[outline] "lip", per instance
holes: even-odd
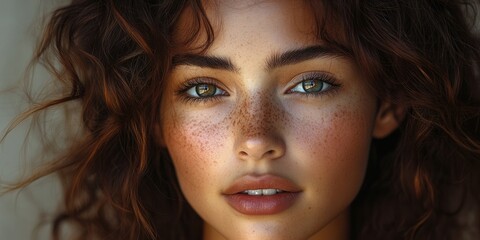
[[[223,193],[228,204],[234,209],[240,213],[248,215],[270,215],[279,213],[284,211],[291,207],[296,202],[302,191],[302,189],[288,179],[273,175],[264,175],[258,176],[250,175],[246,175],[234,181],[232,185],[223,191]],[[254,196],[242,193],[247,190],[253,190],[256,189],[277,189],[283,191],[274,195],[270,195]]]

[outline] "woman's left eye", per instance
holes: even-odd
[[[313,94],[317,94],[322,93],[331,89],[336,86],[338,86],[332,83],[331,83],[326,79],[319,77],[309,77],[305,79],[298,83],[287,92],[292,93],[296,93]]]

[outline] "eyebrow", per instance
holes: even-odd
[[[275,54],[270,57],[266,62],[266,66],[267,70],[275,69],[282,66],[295,64],[301,62],[317,58],[331,56],[345,56],[346,54],[332,48],[327,47],[322,45],[313,45],[315,46],[310,46],[303,48],[296,49],[285,52],[281,54]]]
[[[181,55],[175,55],[172,60],[173,67],[180,65],[190,65],[215,69],[219,69],[238,72],[238,70],[231,61],[230,59],[223,57],[210,56],[206,55],[190,54],[185,54]]]
[[[302,48],[290,50],[280,54],[277,53],[268,58],[265,65],[267,70],[271,70],[282,66],[294,64],[317,58],[329,56],[345,56],[346,54],[328,47],[320,45],[315,45]],[[184,54],[180,55],[175,55],[172,60],[173,67],[180,65],[190,65],[194,66],[238,72],[239,68],[235,66],[229,58],[223,57],[205,55],[195,54]]]

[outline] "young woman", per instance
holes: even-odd
[[[472,34],[474,3],[450,0],[412,1],[298,1],[276,0],[226,1],[98,1],[76,0],[52,14],[36,59],[48,66],[66,87],[67,95],[30,110],[36,112],[71,100],[81,103],[84,134],[64,155],[16,187],[21,187],[49,173],[60,173],[65,184],[64,208],[54,223],[53,234],[58,239],[63,225],[73,226],[79,239],[422,239],[477,239],[479,235],[480,88],[478,39]]]

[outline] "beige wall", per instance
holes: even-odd
[[[59,4],[59,1],[47,0],[0,0],[0,91],[17,84],[23,77],[26,66],[31,57],[35,41],[35,35],[39,28],[41,16],[54,6]],[[7,194],[0,197],[0,240],[31,240],[34,235],[40,239],[48,239],[48,227],[40,228],[38,233],[33,232],[35,227],[45,213],[54,211],[59,199],[59,187],[52,177],[38,182],[23,191]],[[23,124],[13,132],[0,146],[0,181],[12,181],[21,176],[24,169],[28,169],[29,162],[22,161],[21,149],[27,127]],[[19,113],[21,108],[25,105],[22,97],[19,93],[5,92],[0,92],[0,132],[2,133],[10,120]],[[30,144],[30,150],[35,149],[35,144]],[[46,77],[46,74],[39,74],[39,78]]]

